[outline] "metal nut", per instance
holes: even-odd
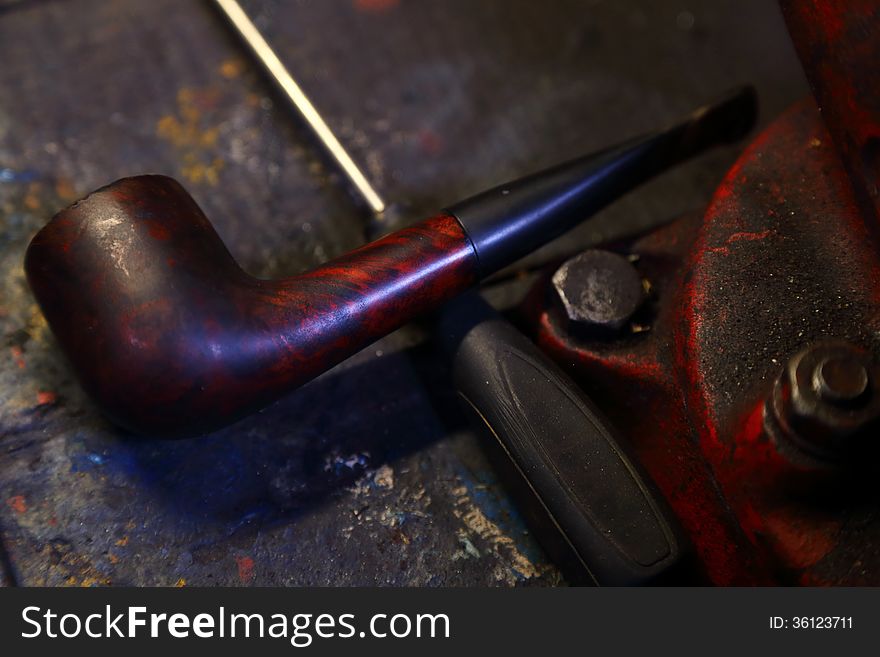
[[[856,345],[841,341],[820,341],[810,345],[791,359],[777,381],[767,406],[768,415],[779,430],[776,435],[813,456],[824,460],[837,461],[854,457],[865,448],[864,439],[880,417],[880,366],[870,352]]]
[[[562,308],[568,330],[593,337],[617,333],[626,326],[644,301],[645,294],[641,278],[634,266],[623,256],[608,251],[591,249],[583,252],[562,264],[552,278],[553,288]]]

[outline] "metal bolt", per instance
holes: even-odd
[[[814,370],[812,379],[813,387],[824,401],[842,406],[855,403],[864,398],[867,391],[869,382],[867,369],[859,358],[847,357],[833,357],[822,360]]]
[[[794,356],[782,372],[767,403],[767,416],[771,421],[769,426],[776,437],[810,455],[824,460],[837,461],[853,457],[866,446],[865,441],[880,418],[880,395],[875,393],[880,382],[880,366],[870,353],[857,345],[841,341],[821,341],[812,344]]]
[[[569,330],[596,336],[616,333],[628,323],[644,301],[645,295],[641,277],[633,265],[624,257],[608,251],[591,249],[583,252],[562,264],[552,278],[553,289],[562,307]]]

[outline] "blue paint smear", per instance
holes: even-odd
[[[28,183],[36,181],[41,177],[38,172],[31,170],[25,170],[19,171],[9,168],[0,168],[0,183]]]
[[[74,473],[89,472],[100,466],[104,465],[106,461],[105,457],[95,453],[78,453],[70,456],[71,465],[70,466],[70,472]]]

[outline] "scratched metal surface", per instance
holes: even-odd
[[[288,275],[351,248],[364,240],[365,224],[309,142],[250,65],[230,33],[205,2],[28,0],[0,4],[0,438],[0,527],[6,584],[550,585],[563,581],[529,535],[444,388],[443,367],[412,329],[398,332],[257,416],[196,441],[169,442],[126,437],[102,420],[76,385],[27,289],[20,263],[28,239],[55,210],[116,177],[149,171],[174,174],[191,190],[243,267],[260,276]],[[668,121],[737,82],[756,81],[767,119],[806,90],[776,8],[770,2],[500,2],[357,0],[279,3],[260,0],[247,4],[319,107],[386,196],[404,204],[414,216],[483,186]],[[703,204],[736,152],[728,148],[680,170],[602,213],[596,224],[554,246],[555,252],[572,250],[624,221],[639,226]]]

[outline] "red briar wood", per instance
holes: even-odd
[[[474,249],[456,218],[442,214],[378,240],[304,274],[281,280],[259,280],[247,274],[238,266],[199,207],[176,181],[162,176],[141,176],[117,181],[58,214],[34,239],[25,258],[28,280],[56,336],[89,393],[113,421],[140,434],[191,435],[215,429],[264,406],[477,281],[477,263]]]
[[[140,434],[192,435],[225,425],[318,375],[399,326],[442,303],[573,227],[636,185],[705,149],[740,138],[755,121],[755,93],[744,87],[672,126],[496,187],[452,206],[444,213],[386,237],[305,274],[284,280],[257,280],[240,269],[192,198],[174,180],[156,175],[121,179],[58,214],[31,242],[25,264],[28,279],[50,325],[85,386],[113,421]]]

